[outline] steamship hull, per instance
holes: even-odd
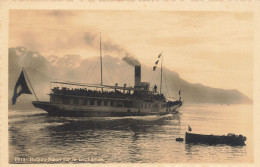
[[[165,109],[166,108],[160,109],[139,109],[133,108],[113,107],[88,107],[76,106],[57,104],[49,102],[45,102],[33,101],[32,104],[37,108],[39,108],[45,111],[51,116],[72,117],[118,117],[135,116],[139,116],[158,115],[177,114],[182,104],[180,103],[170,107],[171,108]]]

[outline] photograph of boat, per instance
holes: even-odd
[[[178,113],[179,109],[182,105],[181,96],[181,91],[179,91],[179,100],[173,101],[167,99],[161,91],[162,89],[163,69],[162,65],[163,57],[162,53],[159,55],[155,65],[161,60],[161,71],[160,92],[157,92],[157,87],[155,84],[152,91],[150,88],[150,83],[146,82],[141,82],[141,65],[134,65],[134,81],[135,85],[127,87],[125,83],[123,87],[116,83],[115,86],[103,85],[101,44],[101,36],[100,38],[100,51],[101,79],[101,85],[90,84],[86,84],[71,82],[64,82],[52,81],[50,85],[56,85],[51,90],[49,102],[39,101],[31,84],[30,85],[33,93],[37,101],[33,101],[32,104],[36,107],[48,112],[49,115],[58,116],[98,117],[119,116],[135,116],[158,115],[174,114]],[[30,82],[29,78],[26,74],[25,70],[23,69],[15,86],[13,97],[13,104],[15,104],[17,98],[22,94],[31,94],[25,78]],[[69,89],[69,86],[75,86],[80,88]],[[17,90],[20,85],[22,88],[18,94]],[[156,66],[152,69],[155,70]]]
[[[8,96],[8,131],[7,162],[11,165],[53,164],[57,165],[120,164],[156,164],[161,165],[165,164],[222,163],[254,163],[254,138],[253,71],[254,17],[253,13],[229,11],[224,12],[212,11],[122,10],[19,10],[9,10],[8,59]]]
[[[139,66],[135,66],[134,78],[135,84],[133,87],[119,86],[116,83],[115,86],[103,85],[102,82],[102,72],[101,75],[101,85],[90,85],[78,83],[68,82],[51,82],[52,85],[56,85],[61,84],[61,85],[78,86],[83,88],[74,89],[70,89],[66,87],[61,87],[56,86],[52,88],[50,95],[50,102],[34,101],[31,103],[36,107],[42,109],[46,111],[51,115],[66,116],[84,116],[88,117],[117,116],[135,116],[158,115],[174,114],[177,113],[182,105],[181,97],[179,97],[179,100],[173,101],[168,100],[161,92],[161,87],[160,89],[160,93],[157,92],[157,86],[155,85],[152,90],[149,90],[151,84],[147,82],[141,82],[141,65],[137,65]],[[100,54],[101,62],[102,62],[102,57]],[[163,55],[161,54],[158,56],[163,57]],[[161,75],[162,77],[162,70]]]

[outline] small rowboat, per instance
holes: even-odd
[[[188,143],[199,143],[213,145],[219,144],[236,145],[245,145],[246,137],[242,135],[237,135],[230,133],[227,135],[221,135],[223,136],[217,135],[208,135],[198,134],[187,132],[186,131],[185,138],[185,142]]]

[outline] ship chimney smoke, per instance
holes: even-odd
[[[140,66],[135,66],[135,87],[137,87],[141,86],[141,66],[139,65]]]
[[[133,56],[132,56],[127,53],[126,54],[123,58],[122,60],[123,60],[129,64],[129,65],[134,66],[140,66],[141,65],[139,61]]]

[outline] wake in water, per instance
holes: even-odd
[[[23,124],[31,122],[34,126],[39,128],[38,129],[44,128],[48,128],[52,131],[80,131],[90,129],[100,129],[123,130],[127,129],[131,130],[136,133],[137,132],[145,131],[148,129],[153,127],[157,125],[162,125],[165,120],[174,119],[172,118],[177,117],[171,114],[160,116],[156,115],[152,116],[139,116],[117,117],[57,117],[49,116],[45,112],[41,112],[33,110],[17,110],[9,112],[9,123],[16,124]]]

